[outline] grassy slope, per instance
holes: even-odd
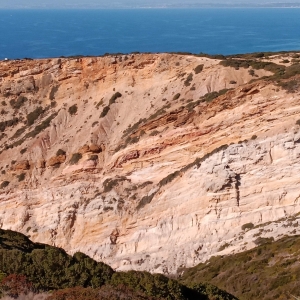
[[[300,296],[299,286],[300,282],[300,266],[299,262],[300,252],[300,236],[286,237],[275,242],[269,242],[251,250],[241,253],[229,256],[211,258],[208,262],[200,264],[193,268],[186,270],[181,278],[182,283],[189,284],[192,282],[209,282],[217,286],[230,292],[242,300],[258,299],[262,300],[273,299],[289,299],[291,294],[296,296]]]

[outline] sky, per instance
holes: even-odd
[[[109,8],[144,7],[173,7],[218,6],[255,6],[259,5],[268,6],[286,6],[291,7],[300,5],[300,0],[224,0],[82,0],[12,0],[0,0],[0,9],[7,8]]]

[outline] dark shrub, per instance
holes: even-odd
[[[274,238],[273,237],[269,238],[266,238],[261,237],[257,238],[254,242],[256,245],[260,245],[273,242],[274,240]]]
[[[72,105],[70,108],[69,106],[68,112],[71,114],[69,115],[73,115],[77,113],[78,107],[77,109],[77,104]]]
[[[23,181],[25,179],[26,175],[27,174],[23,173],[17,176],[19,182]]]
[[[10,182],[8,181],[3,181],[0,186],[1,190],[2,189],[8,186]]]
[[[20,109],[28,99],[27,98],[23,96],[20,96],[16,99],[18,100],[11,100],[10,102],[10,106],[11,104],[12,108],[16,109]]]
[[[174,95],[173,100],[176,100],[180,98],[180,93],[178,93]]]
[[[202,72],[204,65],[202,64],[200,65],[198,65],[194,70],[195,74],[200,74],[198,73]]]
[[[58,151],[57,149],[56,156],[65,155],[66,155],[66,152],[64,150],[60,149]]]
[[[160,132],[156,130],[152,131],[149,135],[150,136],[155,136],[159,134]]]
[[[249,230],[254,228],[254,224],[252,223],[247,223],[243,225],[242,224],[242,228],[241,226],[242,230],[250,229]]]
[[[71,158],[69,162],[71,165],[77,164],[80,159],[82,158],[82,154],[78,153],[74,153]]]
[[[184,82],[185,86],[190,86],[193,79],[193,75],[194,74],[190,73]]]
[[[118,92],[116,92],[111,98],[109,101],[109,105],[113,104],[114,102],[115,104],[116,99],[123,96],[122,95],[122,94]]]
[[[106,116],[110,109],[110,107],[109,106],[105,106],[103,109],[102,113],[100,114],[100,118],[102,118]]]
[[[52,88],[50,92],[49,97],[49,98],[51,101],[55,99],[55,94],[57,93],[59,86],[56,86],[52,87]]]
[[[27,118],[27,123],[29,126],[34,124],[34,123],[38,118],[44,111],[42,107],[37,107],[35,110],[28,114],[26,118]]]
[[[27,150],[27,148],[24,148],[20,150],[20,154],[24,154]]]
[[[89,160],[95,161],[98,160],[98,155],[91,155],[89,158]]]

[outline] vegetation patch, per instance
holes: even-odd
[[[98,108],[103,105],[103,99],[101,99],[96,105],[96,109],[100,109]]]
[[[137,207],[137,210],[140,210],[141,209],[148,204],[151,203],[151,202],[155,195],[155,193],[152,193],[154,194],[144,196],[140,201]]]
[[[260,299],[264,300],[283,299],[289,299],[290,294],[299,297],[300,269],[299,260],[300,236],[294,236],[292,237],[285,237],[275,242],[271,239],[264,240],[263,244],[253,249],[233,255],[213,257],[206,263],[202,263],[193,268],[186,269],[180,280],[184,285],[192,282],[196,284],[202,282],[209,282],[227,291],[232,293],[241,300],[247,300]]]
[[[24,154],[27,150],[27,148],[24,148],[20,150],[20,154]]]
[[[114,179],[110,178],[106,179],[103,183],[103,188],[104,188],[103,192],[106,193],[110,192],[113,188],[119,184],[119,182],[122,182],[128,180],[126,181],[130,181],[130,180],[123,176],[119,177],[118,177]]]
[[[59,88],[59,85],[55,85],[57,86],[53,86],[51,90],[49,96],[49,98],[52,102],[55,98],[55,95],[57,92]]]
[[[11,183],[8,181],[3,181],[0,186],[1,189],[3,189],[9,185]]]
[[[10,99],[10,104],[13,109],[20,109],[28,100],[27,98],[23,96],[19,96],[16,100],[12,99],[11,101]]]
[[[56,156],[66,155],[66,152],[64,150],[60,149],[58,149],[56,153]]]
[[[40,106],[35,109],[35,110],[28,114],[26,118],[27,118],[27,124],[30,126],[34,124],[34,123],[38,118],[44,111],[44,109]]]
[[[187,77],[185,81],[184,82],[185,87],[186,86],[190,86],[192,81],[193,81],[193,75],[191,72]],[[176,100],[175,98],[174,100]]]
[[[41,124],[36,126],[34,130],[25,135],[25,139],[29,137],[34,137],[44,130],[48,127],[49,127],[52,120],[57,116],[58,112],[54,113],[41,123]]]
[[[110,98],[109,103],[110,106],[112,104],[115,103],[118,98],[122,97],[122,94],[118,92],[117,92]]]
[[[3,132],[7,129],[6,128],[15,126],[16,125],[19,123],[19,118],[15,117],[13,118],[12,119],[0,122],[0,131]]]
[[[71,165],[77,164],[82,157],[82,154],[80,153],[74,153],[71,158],[69,162],[70,166]]]
[[[294,93],[298,91],[300,86],[300,80],[289,80],[291,81],[286,81],[278,82],[278,84],[281,88],[285,89],[288,93]]]
[[[241,229],[244,230],[250,230],[254,228],[254,224],[252,223],[247,223],[243,225],[242,225]]]
[[[111,106],[114,102],[115,104],[116,99],[123,96],[122,95],[122,94],[118,92],[116,92],[111,98],[109,101],[109,105],[105,106],[102,111],[100,115],[100,118],[102,118],[106,116],[110,109],[110,104]]]
[[[0,267],[1,281],[0,285],[2,292],[4,287],[7,293],[12,293],[16,291],[19,282],[24,288],[29,287],[35,291],[53,291],[49,299],[54,300],[94,300],[98,299],[109,300],[115,299],[132,300],[136,299],[141,300],[160,300],[164,299],[171,300],[213,300],[217,299],[230,300],[236,299],[235,297],[209,284],[201,283],[187,286],[173,279],[168,278],[161,274],[151,274],[147,272],[130,271],[128,272],[116,272],[109,266],[101,262],[97,262],[81,252],[77,252],[72,256],[67,254],[63,249],[39,243],[33,243],[24,235],[13,231],[0,229]],[[11,277],[17,285],[10,285],[8,289],[6,282],[11,282]],[[21,292],[18,292],[12,296],[18,297]]]
[[[181,94],[179,93],[178,93],[174,95],[173,100],[175,100],[179,99]]]
[[[198,73],[202,72],[204,65],[202,64],[200,65],[198,65],[194,70],[195,74],[200,74]]]
[[[106,116],[110,109],[110,106],[105,106],[102,111],[100,115],[100,118],[102,118]]]
[[[68,111],[70,115],[75,115],[76,114],[78,109],[77,104],[72,105],[71,107],[69,107]]]
[[[20,182],[25,180],[26,174],[24,173],[20,173],[22,174],[17,175],[18,181]]]

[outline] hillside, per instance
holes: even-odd
[[[145,272],[138,272],[134,271],[126,272],[115,272],[107,265],[95,261],[82,253],[78,252],[73,256],[69,255],[62,249],[44,244],[38,244],[31,241],[25,236],[19,233],[0,229],[0,298],[2,293],[16,298],[23,292],[34,291],[37,293],[42,290],[45,293],[50,291],[49,295],[51,300],[63,300],[78,299],[91,300],[122,299],[157,300],[161,299],[178,300],[233,300],[237,298],[209,284],[205,284],[195,285],[193,289],[187,287],[179,283],[160,274],[152,274]],[[28,283],[20,278],[21,286],[11,284],[9,280],[7,285],[4,283],[6,276],[16,276],[16,274],[26,276]],[[28,290],[24,289],[28,286]]]
[[[181,278],[182,282],[190,283],[209,282],[215,284],[222,288],[224,288],[242,300],[251,299],[260,299],[265,300],[270,299],[292,299],[300,296],[299,289],[300,275],[299,256],[300,236],[294,236],[292,237],[285,237],[275,242],[268,240],[261,240],[262,244],[256,248],[238,254],[227,256],[213,257],[208,261],[188,270],[186,270]]]
[[[289,225],[288,218],[300,212],[300,197],[299,184],[300,158],[299,53],[283,53],[237,57],[212,57],[177,54],[138,54],[32,60],[0,61],[0,103],[1,107],[0,122],[0,227],[28,234],[34,242],[46,243],[63,248],[71,255],[80,251],[119,270],[140,270],[175,275],[184,268],[193,266],[214,256],[234,253],[254,248],[257,237],[277,239],[285,235],[299,235],[299,226]],[[252,227],[263,225],[260,229],[245,231],[245,223]]]

